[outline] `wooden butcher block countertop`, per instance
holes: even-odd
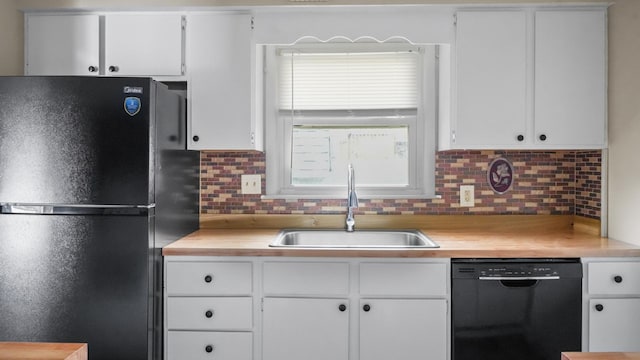
[[[447,225],[434,226],[429,219],[421,218],[418,224],[427,226],[408,226],[416,223],[399,223],[400,227],[390,228],[417,228],[437,243],[440,248],[416,249],[378,249],[372,248],[314,249],[274,248],[268,246],[276,237],[281,228],[251,228],[244,219],[245,228],[203,228],[201,223],[201,229],[163,248],[163,255],[168,256],[190,255],[217,256],[274,256],[323,257],[404,257],[408,258],[431,257],[456,258],[501,258],[582,257],[640,257],[640,247],[627,243],[601,237],[592,231],[583,231],[581,226],[568,217],[540,216],[530,217],[514,216],[489,216],[479,223],[463,226],[452,226],[456,221],[460,221],[460,217],[443,219]],[[319,221],[314,217],[315,228],[324,228],[325,220]],[[300,227],[298,223],[285,222],[283,228]],[[360,220],[363,226],[370,225],[363,215]],[[251,225],[264,225],[262,220],[254,220]],[[228,220],[217,222],[218,226],[227,224]],[[476,219],[475,215],[462,220]],[[381,221],[376,219],[376,225]]]
[[[26,342],[0,342],[0,360],[79,360],[88,360],[88,348],[87,344],[75,343],[48,343]]]
[[[640,360],[640,353],[634,353],[612,352],[597,352],[592,353],[586,352],[583,353],[579,352],[569,352],[565,353],[562,353],[562,360]]]

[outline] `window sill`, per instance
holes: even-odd
[[[262,195],[260,199],[267,200],[276,200],[280,199],[285,200],[294,200],[317,199],[325,199],[346,200],[346,193],[344,196],[328,195],[309,195],[287,194],[275,194],[271,195]],[[362,200],[363,199],[369,200],[374,199],[390,199],[394,200],[398,199],[440,199],[441,195],[429,194],[394,194],[376,195],[358,194],[358,199]]]

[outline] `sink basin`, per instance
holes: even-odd
[[[343,230],[331,229],[322,230],[316,229],[285,229],[280,232],[275,241],[268,246],[275,247],[302,248],[438,248],[439,246],[420,231],[418,230],[357,230],[353,232],[348,232]]]

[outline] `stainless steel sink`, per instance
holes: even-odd
[[[302,248],[437,248],[440,246],[430,239],[419,230],[358,230],[351,232],[335,229],[285,229],[280,232],[275,240],[268,246],[275,247]]]

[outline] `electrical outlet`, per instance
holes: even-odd
[[[241,175],[241,194],[261,194],[261,175],[257,174],[258,175],[252,174],[254,175]]]
[[[460,188],[460,206],[463,207],[473,207],[475,202],[474,199],[474,185],[461,185]]]

